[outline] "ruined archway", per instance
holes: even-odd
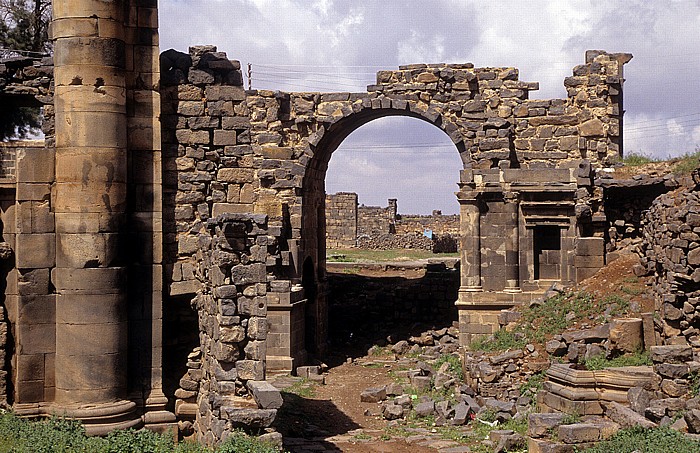
[[[326,278],[326,253],[325,182],[328,165],[332,155],[349,135],[364,125],[379,118],[391,116],[400,116],[409,117],[424,121],[438,128],[447,134],[450,138],[461,158],[463,165],[454,169],[456,175],[470,159],[464,141],[458,133],[451,136],[446,131],[458,129],[455,125],[441,115],[430,115],[405,108],[382,107],[376,103],[374,109],[371,102],[365,107],[359,108],[351,114],[331,124],[317,145],[311,147],[312,155],[303,182],[302,195],[303,193],[301,241],[300,248],[305,266],[309,259],[316,264],[315,275],[319,277],[318,288],[311,298],[306,295],[307,310],[314,310],[311,318],[315,319],[313,330],[317,352],[324,352],[328,334],[328,290]],[[312,329],[307,325],[307,334]]]

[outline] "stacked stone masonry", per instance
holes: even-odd
[[[656,302],[656,310],[661,316],[659,328],[666,344],[689,343],[696,347],[700,347],[700,193],[697,186],[680,188],[660,196],[655,200],[643,219],[642,240],[637,249],[641,263],[634,271],[639,275],[651,274],[654,278],[653,287],[657,295]]]

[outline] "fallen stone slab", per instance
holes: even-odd
[[[577,424],[562,425],[557,428],[558,439],[567,444],[574,444],[599,441],[601,437],[601,431],[599,427],[590,423],[575,423]]]
[[[553,442],[548,440],[542,439],[528,438],[528,453],[575,453],[575,446],[558,442]]]
[[[415,408],[416,415],[420,417],[425,417],[435,414],[435,404],[432,400],[430,401],[422,402],[416,405]]]
[[[221,411],[224,415],[231,423],[233,427],[250,428],[256,428],[261,429],[269,427],[273,423],[277,413],[277,410],[273,409],[261,409],[239,408],[227,406],[222,406]]]
[[[683,364],[693,360],[693,354],[691,346],[685,345],[664,345],[662,346],[652,346],[650,349],[650,357],[654,363],[668,363]]]
[[[649,420],[630,408],[616,402],[605,402],[603,405],[605,411],[605,415],[611,420],[625,428],[640,426],[644,428],[652,428],[657,427],[657,424]]]

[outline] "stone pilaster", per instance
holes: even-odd
[[[460,291],[481,291],[481,250],[480,239],[481,235],[480,226],[480,210],[477,197],[477,192],[467,184],[460,184],[462,190],[457,194],[460,205],[460,256],[461,260],[460,285]]]
[[[508,234],[506,238],[506,255],[505,260],[506,276],[506,281],[505,292],[521,292],[520,285],[519,252],[520,248],[519,243],[519,197],[517,192],[505,192],[504,198],[506,213],[510,224]]]
[[[84,420],[89,434],[102,434],[116,428],[133,427],[141,422],[135,411],[135,403],[127,400],[127,270],[125,266],[123,225],[127,208],[127,64],[125,21],[129,12],[122,2],[82,1],[54,2],[52,32],[55,43],[56,177],[54,190],[56,233],[56,265],[52,278],[57,292],[56,323],[55,412]]]

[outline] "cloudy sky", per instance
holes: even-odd
[[[365,91],[379,69],[395,69],[400,64],[473,62],[477,66],[518,66],[521,80],[540,82],[540,91],[530,93],[532,98],[566,97],[562,82],[574,66],[583,62],[586,49],[598,49],[635,54],[625,70],[625,153],[641,153],[661,158],[693,152],[700,142],[700,0],[574,0],[568,1],[470,0],[160,0],[161,50],[172,48],[184,51],[193,44],[213,44],[244,65],[252,64],[252,87],[293,91]],[[354,191],[360,194],[360,202],[369,205],[386,205],[386,198],[399,198],[399,213],[458,212],[454,195],[460,164],[456,149],[440,130],[419,120],[395,117],[376,120],[358,129],[345,140],[332,158],[326,180],[327,192]]]

